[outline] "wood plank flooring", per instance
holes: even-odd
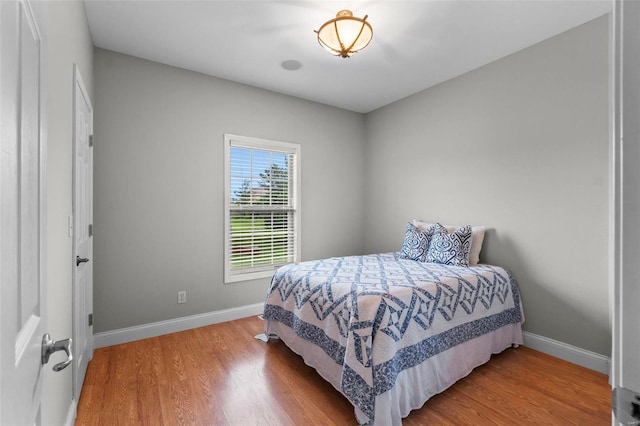
[[[78,406],[76,425],[351,425],[357,424],[352,405],[280,341],[261,342],[253,337],[263,331],[263,323],[257,316],[96,350],[89,365]],[[610,425],[610,390],[606,376],[524,347],[504,351],[444,392],[432,398],[419,410],[413,411],[402,423],[407,426],[437,425]]]

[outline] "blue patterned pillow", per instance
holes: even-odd
[[[441,225],[437,224],[430,242],[426,258],[426,262],[436,263],[457,266],[469,266],[469,256],[472,238],[472,231],[470,225],[464,226],[449,234],[447,229]]]
[[[400,257],[402,258],[424,262],[426,259],[427,253],[430,243],[431,238],[435,229],[435,226],[426,229],[422,231],[411,223],[408,223],[406,229],[404,240],[400,252]]]

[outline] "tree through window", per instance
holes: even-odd
[[[275,268],[281,265],[297,261],[297,233],[298,215],[296,191],[297,187],[297,164],[300,145],[232,135],[225,135],[227,158],[226,178],[225,251],[225,281],[229,282],[271,276]]]

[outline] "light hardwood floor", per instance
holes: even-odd
[[[257,316],[96,350],[88,369],[78,407],[77,425],[356,425],[353,408],[348,401],[280,341],[261,342],[253,337],[263,331],[263,323]],[[504,351],[444,392],[432,398],[419,410],[415,410],[402,422],[407,425],[610,425],[610,391],[606,376],[524,347]]]

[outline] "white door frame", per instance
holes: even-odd
[[[93,133],[93,108],[80,72],[78,65],[74,63],[73,118],[73,186],[72,190],[73,220],[73,247],[72,251],[73,283],[73,339],[75,351],[73,365],[73,398],[78,402],[89,359],[93,357],[94,340],[92,323],[88,322],[93,310],[92,296],[93,292],[93,255],[91,233],[86,227],[92,224],[93,162],[90,138]],[[79,164],[78,151],[83,148],[78,144],[83,144],[88,151],[89,165],[88,177],[84,175]],[[79,98],[89,108],[88,129],[78,129],[82,124],[79,115],[82,105],[78,105]],[[89,195],[89,201],[86,209],[82,208],[77,197],[84,185]],[[88,250],[80,251],[78,245],[78,238],[86,238],[88,234]],[[87,263],[79,265],[75,264],[77,257],[90,259]],[[84,282],[80,283],[79,274],[80,268],[84,269]]]
[[[611,282],[612,367],[610,381],[617,394],[614,399],[614,412],[618,417],[612,419],[612,424],[640,425],[640,419],[631,419],[632,402],[640,392],[640,309],[640,191],[640,2],[617,0],[615,4],[613,16],[613,38],[612,107],[613,117],[612,171]]]

